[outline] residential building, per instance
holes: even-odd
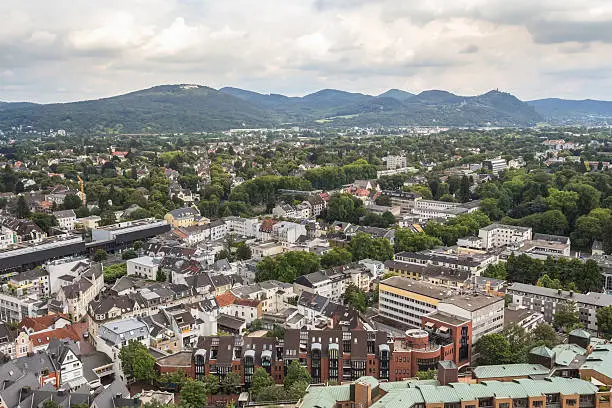
[[[431,266],[469,272],[472,275],[478,275],[491,264],[497,262],[496,256],[484,253],[483,254],[471,253],[467,254],[445,250],[437,250],[433,250],[417,252],[402,252],[395,254],[395,261],[418,266]]]
[[[555,314],[559,305],[565,303],[574,302],[579,313],[580,321],[586,329],[597,332],[598,330],[596,313],[600,308],[612,305],[612,295],[600,293],[589,293],[585,294],[562,290],[552,289],[519,283],[511,283],[507,289],[507,294],[511,296],[514,307],[525,308],[543,314],[545,322],[552,323]]]
[[[304,225],[292,222],[282,221],[277,223],[272,226],[272,238],[280,242],[284,246],[296,243],[301,236],[307,236],[307,231]]]
[[[75,213],[73,209],[69,210],[57,211],[53,212],[53,216],[55,217],[58,222],[59,228],[65,230],[74,230],[77,218]]]
[[[155,280],[160,266],[161,259],[148,256],[145,255],[137,258],[131,259],[126,262],[127,266],[127,276],[137,276],[146,279],[151,280]]]
[[[228,233],[232,233],[239,237],[256,237],[258,232],[259,224],[259,220],[256,218],[244,218],[240,217],[231,216],[223,218],[226,224]]]
[[[492,173],[497,174],[507,168],[507,164],[506,160],[501,158],[496,158],[498,159],[485,160],[483,163],[483,167],[484,167],[491,171]]]
[[[524,406],[529,408],[548,407],[568,408],[572,407],[589,408],[609,408],[610,391],[600,391],[598,387],[587,381],[578,379],[560,378],[533,379],[527,378],[509,382],[489,381],[481,383],[466,383],[457,381],[456,367],[451,368],[449,363],[441,363],[437,374],[438,381],[430,382],[424,381],[386,382],[377,380],[368,376],[358,380],[355,383],[322,387],[309,387],[306,394],[297,404],[297,408],[348,408],[352,407],[377,408],[399,407],[406,408],[473,407],[491,407],[502,408]]]
[[[50,293],[49,274],[44,269],[34,269],[19,273],[10,277],[7,284],[8,290],[18,296],[36,295],[41,296],[48,296]]]
[[[403,168],[407,167],[407,160],[405,156],[389,155],[382,159],[386,162],[386,168],[389,170],[394,170],[399,168]]]
[[[4,240],[9,242],[9,245],[25,242],[41,243],[48,235],[37,226],[33,221],[24,219],[19,219],[11,217],[0,216],[0,232],[5,238]]]
[[[114,363],[114,368],[115,372],[120,373],[124,376],[121,366],[121,362],[119,358],[119,353],[122,347],[126,346],[132,340],[140,342],[148,348],[150,344],[149,328],[146,323],[135,318],[127,318],[129,319],[119,320],[101,325],[98,332],[98,336],[94,338],[96,350],[106,354]]]
[[[170,211],[164,216],[164,220],[173,227],[187,227],[195,225],[199,223],[201,219],[201,216],[199,210],[193,207],[185,207]]]
[[[16,347],[15,340],[16,331],[11,329],[5,322],[0,323],[0,356],[6,356],[10,358],[15,358],[15,351]]]
[[[472,295],[465,295],[461,296],[455,296],[441,300],[438,304],[438,311],[449,315],[466,319],[472,322],[472,336],[471,341],[474,343],[478,341],[481,336],[501,332],[504,327],[504,313],[505,301],[503,297],[494,296]]]
[[[487,249],[496,248],[509,245],[519,245],[527,241],[532,239],[532,229],[529,227],[514,226],[494,223],[479,230],[479,237],[482,241],[482,248]]]
[[[436,312],[440,301],[449,297],[453,293],[450,290],[437,286],[396,276],[395,276],[379,282],[379,307],[380,315],[386,318],[394,320],[412,327],[420,328],[422,325],[421,317]]]
[[[260,260],[265,257],[277,255],[282,253],[284,249],[282,245],[274,241],[267,241],[269,242],[264,242],[260,244],[255,244],[250,246],[252,254],[252,259],[256,260]]]
[[[305,291],[313,294],[317,294],[330,299],[333,302],[341,302],[343,294],[351,280],[350,276],[334,269],[318,271],[312,273],[300,276],[294,281],[294,293],[299,296]]]
[[[101,292],[104,287],[104,276],[101,264],[95,263],[90,267],[88,271],[84,273],[71,284],[62,286],[58,293],[57,298],[66,308],[65,312],[69,313],[72,317],[74,321],[79,321],[87,315],[87,309],[90,302],[96,298]]]

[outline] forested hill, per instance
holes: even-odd
[[[218,90],[198,85],[164,85],[113,97],[79,102],[56,104],[0,103],[0,130],[30,126],[35,130],[64,129],[77,133],[99,133],[111,131],[122,133],[189,132],[224,130],[234,128],[256,128],[294,125],[311,126],[426,126],[463,126],[470,127],[493,126],[522,127],[534,125],[556,115],[571,116],[572,108],[554,108],[562,102],[534,101],[528,104],[507,93],[492,91],[482,95],[466,97],[439,90],[425,91],[416,95],[402,90],[392,89],[377,96],[326,89],[301,97],[291,97],[275,94],[263,94],[236,88],[223,88]],[[587,115],[594,109],[606,113],[608,108],[592,104],[581,104],[575,117]]]

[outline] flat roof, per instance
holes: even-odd
[[[417,294],[440,300],[444,299],[452,295],[454,293],[448,289],[435,285],[398,276],[393,276],[379,283]]]
[[[469,296],[456,296],[445,299],[440,303],[446,303],[454,305],[463,309],[471,312],[493,305],[497,303],[502,303],[503,308],[504,298],[495,296],[475,295]]]

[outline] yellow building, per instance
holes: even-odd
[[[197,225],[200,223],[203,218],[200,216],[200,212],[194,207],[185,207],[170,211],[164,216],[164,220],[174,227],[187,227]]]

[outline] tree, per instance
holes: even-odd
[[[217,376],[211,374],[207,374],[202,380],[204,384],[206,393],[208,395],[213,395],[218,393],[219,391],[219,380]]]
[[[149,380],[153,378],[150,376],[155,374],[154,368],[155,362],[155,358],[149,353],[148,348],[141,343],[135,340],[130,340],[128,344],[120,349],[119,356],[121,363],[121,367],[123,372],[127,377],[131,377],[136,379]],[[141,363],[137,360],[144,360],[144,363]],[[148,369],[150,373],[143,372]]]
[[[597,322],[599,333],[601,333],[606,340],[612,338],[612,306],[607,306],[601,308],[597,310],[596,314]]]
[[[126,260],[133,259],[138,257],[137,253],[133,250],[127,250],[122,253],[122,260]]]
[[[238,392],[241,386],[241,380],[240,375],[234,372],[230,372],[222,378],[220,386],[221,390],[224,394],[234,394]]]
[[[562,285],[559,279],[552,279],[547,275],[549,274],[545,274],[537,281],[536,286],[537,286],[554,289],[562,289]]]
[[[500,333],[495,333],[482,336],[475,345],[475,352],[479,354],[478,362],[482,365],[489,365],[506,364],[511,362],[511,358],[512,352],[508,341],[504,335]]]
[[[469,178],[465,175],[461,178],[461,179],[459,187],[459,190],[457,194],[457,198],[459,201],[464,203],[470,200],[471,196],[470,187],[471,187],[471,183]]]
[[[365,313],[367,308],[367,299],[365,293],[352,283],[350,283],[347,287],[343,295],[344,304],[346,304],[363,313]]]
[[[125,262],[120,264],[116,264],[104,267],[104,283],[114,283],[118,279],[123,276],[127,275],[127,266]]]
[[[182,387],[180,393],[181,403],[182,403],[189,407],[201,407],[206,406],[207,402],[207,398],[206,389],[204,383],[200,381],[194,380],[189,377]]]
[[[506,263],[489,264],[486,269],[483,273],[483,276],[494,279],[503,280],[507,280],[507,274]]]
[[[98,249],[95,253],[93,259],[94,262],[99,262],[107,259],[108,257],[108,256],[107,252],[101,249]]]
[[[527,358],[527,353],[530,348],[530,337],[523,327],[515,323],[512,323],[503,329],[502,334],[506,339],[509,345],[510,352],[509,361],[516,363],[525,363]]]
[[[156,281],[161,282],[165,282],[166,280],[166,275],[163,271],[162,269],[158,269],[157,273],[156,274]]]
[[[430,236],[424,233],[415,232],[407,228],[399,228],[395,230],[395,251],[398,252],[406,251],[411,252],[417,252],[433,248],[437,246],[441,246],[444,244],[438,238]]]
[[[553,318],[553,323],[555,328],[560,329],[566,332],[570,331],[574,328],[580,323],[579,313],[574,302],[564,302],[562,303],[558,303],[556,312]]]
[[[236,259],[239,260],[246,260],[251,259],[252,255],[252,252],[250,247],[243,242],[242,242],[237,245],[236,250]]]
[[[311,381],[300,380],[293,383],[289,388],[285,390],[287,392],[287,396],[292,400],[298,400],[302,398],[306,393],[306,391]]]
[[[266,337],[281,339],[283,339],[285,334],[285,329],[282,325],[274,324],[273,329],[267,332],[265,336]]]
[[[179,390],[187,380],[187,377],[185,371],[180,370],[174,371],[166,373],[161,374],[157,382],[165,387]]]
[[[135,241],[133,244],[133,249],[136,251],[140,250],[144,245],[145,244],[141,241]]]
[[[373,259],[381,261],[385,261],[393,258],[394,252],[389,240],[385,238],[373,238],[369,235],[364,233],[359,233],[352,238],[349,244],[349,250],[353,256],[353,261],[358,261],[364,259]]]
[[[559,337],[552,326],[546,323],[540,323],[532,330],[531,334],[531,338],[532,346],[538,346],[543,345],[549,348],[553,348],[560,343]]]
[[[274,385],[274,381],[264,368],[260,367],[255,369],[253,375],[250,390],[255,396],[263,389],[270,386]]]
[[[346,265],[352,261],[352,255],[347,249],[343,248],[335,248],[323,254],[320,261],[323,268],[330,268],[336,266]]]
[[[52,215],[42,213],[34,212],[29,217],[39,228],[48,234],[50,234],[52,228],[58,225],[57,218]]]
[[[24,219],[29,217],[31,213],[29,206],[24,196],[20,195],[17,200],[15,210],[15,215],[17,218]]]
[[[149,352],[147,348],[136,350],[134,359],[133,364],[133,375],[136,380],[141,381],[150,382],[156,378],[156,374],[155,367],[156,359]]]
[[[82,199],[78,196],[74,194],[68,194],[64,199],[62,206],[65,210],[69,210],[72,209],[74,210],[80,208],[82,205]]]
[[[345,222],[349,222],[355,224],[359,223],[360,218],[365,215],[366,211],[361,200],[349,194],[344,193],[342,194],[334,194],[330,199],[327,206],[327,214],[326,218],[328,222],[340,221]]]
[[[435,379],[437,372],[436,370],[432,369],[431,370],[423,371],[417,371],[416,373],[416,377],[420,380],[428,380]]]
[[[290,389],[293,384],[300,381],[304,381],[311,384],[312,378],[306,368],[301,365],[297,360],[293,360],[289,366],[287,372],[287,374],[284,379],[284,384],[285,390]]]
[[[60,405],[55,401],[50,399],[45,401],[44,401],[42,405],[43,408],[60,408]]]

